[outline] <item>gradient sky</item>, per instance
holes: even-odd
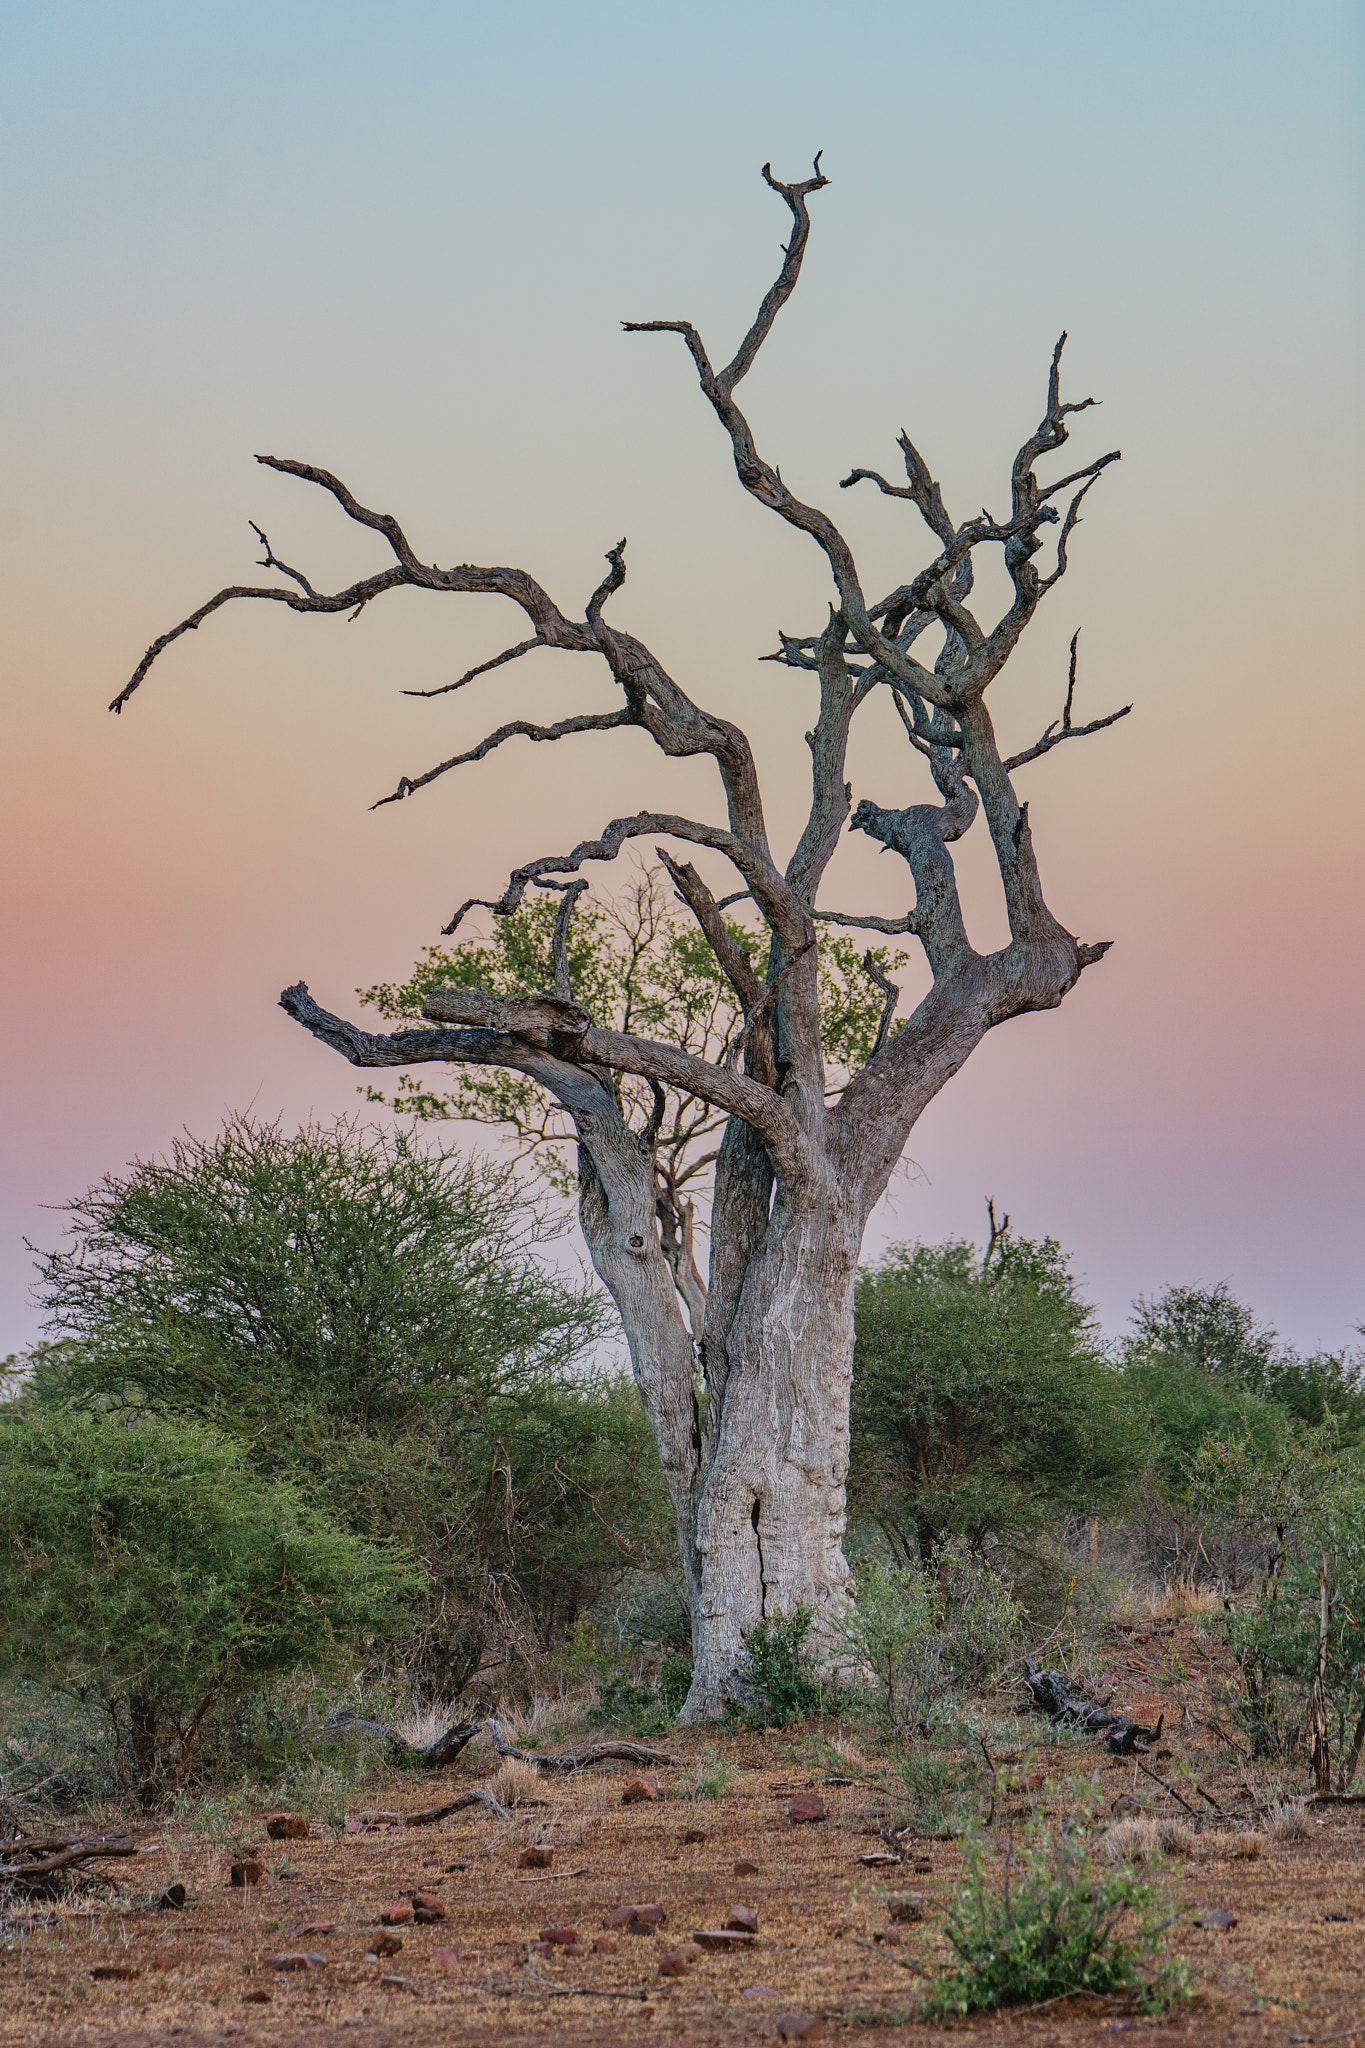
[[[612,608],[701,699],[743,722],[759,746],[775,840],[789,846],[807,789],[808,686],[755,658],[824,619],[828,580],[814,549],[744,497],[679,342],[621,335],[620,318],[686,315],[727,355],[773,275],[787,217],[757,169],[796,179],[825,150],[805,276],[744,391],[761,446],[795,488],[840,516],[878,590],[923,565],[926,543],[892,504],[835,487],[852,464],[891,469],[902,425],[929,458],[956,518],[1006,503],[1009,458],[1040,413],[1050,346],[1065,325],[1069,390],[1105,401],[1076,425],[1074,459],[1124,448],[1088,503],[1069,572],[991,698],[1002,734],[1022,746],[1059,712],[1069,635],[1082,627],[1081,717],[1134,700],[1133,717],[1020,773],[1051,904],[1072,930],[1117,943],[1060,1010],[997,1031],[925,1116],[871,1240],[978,1232],[988,1192],[1030,1233],[1059,1236],[1113,1333],[1140,1291],[1223,1278],[1302,1347],[1347,1345],[1365,1314],[1361,1166],[1362,860],[1362,17],[1358,5],[1146,0],[864,4],[412,4],[50,4],[0,7],[4,270],[0,586],[5,770],[0,1355],[38,1334],[24,1237],[53,1245],[62,1219],[43,1206],[246,1105],[292,1120],[354,1106],[354,1074],[276,1009],[278,989],[302,976],[324,1004],[356,1015],[355,986],[401,973],[466,894],[497,893],[509,867],[641,806],[720,813],[705,769],[670,766],[637,734],[502,752],[398,807],[372,799],[508,718],[611,705],[604,672],[544,654],[432,706],[405,701],[522,635],[501,600],[391,594],[354,625],[243,605],[175,646],[119,721],[104,710],[152,638],[229,580],[257,581],[250,517],[319,582],[337,584],[386,558],[313,491],[253,465],[256,450],[320,462],[400,519],[430,559],[518,562],[580,610],[623,531],[631,576]],[[850,762],[855,794],[901,804],[927,793],[887,705],[864,712]],[[898,913],[904,872],[863,839],[843,848],[823,901]],[[961,850],[978,944],[1003,930],[982,829]]]

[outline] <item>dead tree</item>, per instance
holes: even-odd
[[[1051,358],[1044,417],[1013,457],[1008,514],[953,521],[924,457],[903,432],[904,483],[855,468],[843,486],[865,481],[919,514],[932,535],[933,560],[884,596],[868,601],[850,545],[827,512],[797,499],[762,453],[735,395],[798,280],[809,237],[808,200],[826,184],[817,157],[812,177],[789,186],[762,172],[792,216],[780,270],[732,360],[719,369],[689,321],[625,322],[627,332],[679,335],[731,449],[742,488],[813,543],[834,583],[827,624],[810,636],[783,635],[772,657],[816,686],[810,814],[784,866],[771,848],[752,746],[738,725],[698,703],[639,639],[611,624],[607,607],[626,577],[624,541],[607,552],[608,572],[575,618],[522,568],[435,565],[420,558],[397,519],[362,505],[336,476],[311,464],[262,455],[260,462],[327,490],[350,518],[378,534],[392,559],[375,574],[330,592],[276,556],[258,527],[270,586],[228,586],[153,643],[111,708],[121,711],[166,647],[235,599],[269,600],[301,613],[353,613],[394,589],[500,596],[520,608],[530,633],[447,687],[456,690],[543,647],[604,661],[622,696],[618,708],[541,725],[511,717],[477,745],[400,782],[384,803],[403,799],[516,737],[552,742],[621,727],[639,728],[669,758],[710,755],[725,799],[723,823],[646,810],[617,817],[568,852],[541,854],[514,871],[500,897],[462,902],[447,934],[478,904],[502,917],[532,888],[562,890],[554,987],[513,1000],[467,989],[437,990],[425,1006],[432,1028],[376,1036],[321,1008],[300,982],[280,1002],[304,1028],[362,1069],[450,1061],[504,1066],[534,1078],[572,1119],[578,1142],[581,1226],[596,1270],[617,1306],[674,1505],[693,1622],[694,1677],[683,1719],[714,1715],[724,1708],[745,1634],[762,1615],[810,1604],[818,1641],[845,1598],[844,1530],[854,1275],[865,1226],[923,1110],[991,1028],[1021,1013],[1055,1007],[1109,944],[1082,944],[1047,907],[1029,817],[1011,779],[1020,767],[1125,715],[1074,723],[1075,640],[1063,714],[1029,747],[1004,755],[985,699],[1046,593],[1061,579],[1084,499],[1117,450],[1049,481],[1036,468],[1067,441],[1069,417],[1094,403],[1061,398],[1062,335]],[[743,1029],[718,1063],[638,1034],[601,1028],[568,985],[566,934],[585,863],[608,862],[639,838],[651,843],[710,945],[743,1013]],[[933,977],[928,994],[829,1101],[816,990],[819,921],[916,938]],[[691,1094],[727,1119],[716,1165],[709,1272],[696,1335],[659,1230],[652,1152],[659,1114],[632,1128],[618,1091],[623,1074]],[[889,695],[938,800],[853,802],[844,769],[851,719],[871,697]],[[851,825],[902,856],[913,884],[913,906],[895,919],[817,905],[822,879],[852,809]],[[1009,943],[984,954],[968,938],[949,848],[983,813],[1009,913]],[[1013,601],[990,627],[969,609],[975,549],[1002,548]],[[722,912],[741,901],[770,941],[762,977]],[[685,854],[694,847],[720,857],[734,888],[717,894]],[[1035,561],[1052,526],[1056,545],[1046,574]]]

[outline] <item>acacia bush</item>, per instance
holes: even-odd
[[[243,1447],[202,1426],[15,1411],[0,1419],[0,1651],[8,1667],[105,1712],[143,1805],[149,1809],[185,1782],[211,1716],[270,1676],[300,1665],[324,1666],[394,1628],[418,1582],[411,1560],[392,1547],[362,1543],[307,1507],[291,1485],[250,1471]]]
[[[888,1733],[901,1737],[927,1732],[930,1718],[950,1694],[977,1688],[997,1673],[1016,1648],[1023,1617],[1007,1583],[960,1539],[940,1543],[927,1565],[889,1566],[874,1560],[858,1567],[855,1599],[844,1619],[841,1634],[852,1668],[852,1682]],[[872,1687],[859,1677],[864,1671],[872,1676]]]
[[[609,1328],[600,1295],[550,1270],[539,1256],[555,1229],[510,1172],[347,1119],[294,1132],[236,1117],[212,1140],[182,1139],[164,1160],[140,1161],[67,1204],[70,1244],[41,1258],[38,1285],[56,1341],[35,1353],[24,1400],[40,1406],[203,1422],[251,1446],[253,1468],[291,1482],[318,1511],[354,1535],[408,1545],[421,1561],[421,1590],[383,1654],[385,1663],[428,1692],[457,1697],[489,1663],[504,1684],[533,1683],[538,1661],[586,1606],[629,1574],[668,1558],[673,1534],[656,1453],[634,1389],[624,1376],[593,1368],[593,1350]]]

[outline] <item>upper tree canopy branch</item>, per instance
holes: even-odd
[[[607,730],[626,725],[638,725],[641,721],[635,709],[627,707],[615,712],[600,714],[578,714],[547,727],[524,720],[510,721],[485,738],[474,747],[448,759],[415,778],[401,777],[394,792],[370,807],[375,809],[404,798],[452,769],[477,761],[511,737],[524,736],[534,741],[552,741],[582,732]]]
[[[1077,676],[1078,629],[1071,640],[1068,685],[1060,727],[1057,721],[1052,722],[1033,746],[1005,760],[1004,767],[1008,772],[1039,757],[1068,739],[1087,736],[1106,728],[1131,712],[1133,706],[1129,704],[1112,713],[1081,726],[1073,725],[1071,716]]]
[[[772,872],[743,838],[725,829],[676,816],[642,811],[634,816],[612,820],[598,839],[580,842],[568,855],[542,856],[514,870],[500,899],[466,899],[443,930],[443,936],[451,936],[470,909],[483,906],[498,915],[509,915],[518,908],[528,884],[545,876],[575,872],[585,860],[613,861],[628,840],[656,831],[724,853],[744,878],[750,892],[778,938],[794,952],[809,936],[803,914],[794,914],[790,892],[781,886],[774,892]]]

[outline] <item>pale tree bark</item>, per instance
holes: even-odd
[[[914,508],[937,543],[933,561],[878,601],[867,602],[850,546],[827,513],[796,499],[760,452],[735,396],[800,274],[810,230],[808,200],[826,183],[817,158],[813,176],[790,186],[763,172],[793,222],[780,272],[732,361],[719,370],[687,321],[626,322],[627,331],[679,334],[730,446],[742,488],[818,548],[834,584],[827,625],[810,637],[782,635],[774,659],[816,680],[810,815],[784,869],[770,847],[753,750],[740,728],[696,703],[640,640],[608,623],[605,606],[625,579],[625,542],[607,552],[608,572],[576,620],[523,570],[423,563],[394,517],[369,510],[329,471],[269,456],[257,460],[329,491],[349,517],[383,537],[394,560],[377,574],[330,594],[277,558],[258,527],[272,585],[227,587],[153,644],[111,709],[121,710],[166,647],[237,597],[281,602],[298,612],[355,612],[392,588],[500,595],[521,609],[532,633],[445,688],[459,689],[541,647],[597,657],[621,689],[621,707],[541,725],[513,718],[477,745],[397,784],[392,803],[517,737],[551,742],[623,726],[641,729],[667,757],[711,756],[726,805],[723,825],[655,811],[620,816],[567,853],[535,857],[514,872],[500,896],[465,901],[444,929],[452,933],[475,904],[506,917],[533,887],[561,890],[553,989],[513,998],[439,987],[424,1005],[429,1028],[376,1036],[319,1008],[301,983],[280,999],[301,1025],[359,1067],[407,1067],[427,1061],[504,1066],[531,1077],[571,1119],[578,1140],[581,1226],[594,1266],[617,1306],[673,1502],[693,1622],[694,1680],[683,1718],[718,1714],[734,1691],[744,1638],[759,1618],[808,1603],[826,1647],[849,1584],[842,1550],[855,1270],[865,1227],[922,1111],[991,1028],[1023,1012],[1056,1006],[1107,946],[1080,944],[1045,903],[1029,816],[1011,781],[1017,769],[1126,715],[1075,725],[1076,641],[1062,717],[1024,751],[1003,758],[985,699],[1046,592],[1063,576],[1082,501],[1116,450],[1048,483],[1035,466],[1067,441],[1069,417],[1094,403],[1060,398],[1061,337],[1051,363],[1043,419],[1012,460],[1009,515],[954,523],[920,451],[902,434],[903,485],[861,468],[849,475]],[[565,936],[586,863],[609,862],[639,839],[652,844],[731,987],[745,1026],[718,1061],[596,1022],[569,987]],[[887,999],[872,1055],[831,1100],[821,1040],[816,945],[819,922],[916,937],[933,976],[930,990],[898,1030],[889,1029],[898,993],[869,956],[868,970]],[[871,697],[890,698],[934,788],[925,800],[853,803],[844,768],[852,718]],[[666,1089],[708,1105],[725,1124],[716,1160],[708,1274],[698,1269],[692,1208],[655,1155]],[[898,919],[819,906],[820,884],[850,821],[903,859],[914,895]],[[950,848],[984,814],[1009,917],[1009,943],[983,955],[967,934]],[[991,628],[970,611],[974,549],[1001,547],[1014,600]],[[757,974],[723,912],[740,900],[768,937],[767,975]],[[655,1114],[634,1128],[621,1108],[620,1075],[649,1083]],[[734,888],[719,897],[688,858],[697,848],[729,869]],[[1034,565],[1049,525],[1059,527],[1049,573]],[[941,641],[931,664],[914,651],[929,633]]]

